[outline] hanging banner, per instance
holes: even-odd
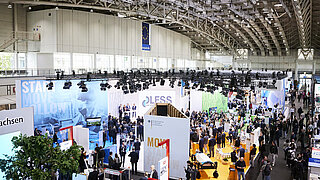
[[[145,23],[142,23],[142,50],[146,51],[150,51],[151,50],[150,41],[150,31],[149,26],[150,28],[149,24]]]

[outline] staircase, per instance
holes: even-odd
[[[18,31],[16,32],[12,32],[9,36],[8,41],[7,39],[4,43],[0,44],[0,52],[2,52],[4,51],[9,47],[15,43],[21,41],[40,41],[41,39],[40,37],[40,33],[36,32],[30,32]]]

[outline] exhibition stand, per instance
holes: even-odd
[[[157,103],[144,115],[144,159],[144,169],[147,170],[153,165],[155,166],[161,177],[161,170],[158,162],[168,155],[170,154],[168,162],[169,171],[168,176],[175,178],[184,177],[185,175],[183,170],[189,158],[189,149],[190,123],[189,119],[172,105],[168,103]],[[167,152],[167,148],[164,147],[161,142],[165,141],[170,142],[170,152]],[[164,175],[167,173],[163,172],[162,174]]]

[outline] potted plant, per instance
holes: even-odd
[[[80,157],[80,146],[76,145],[72,145],[68,150],[61,151],[60,146],[53,147],[53,140],[45,136],[25,136],[20,135],[20,136],[12,138],[13,149],[14,153],[12,156],[5,155],[5,159],[0,159],[0,167],[1,171],[5,173],[5,176],[0,178],[11,179],[27,179],[40,180],[45,179],[49,180],[52,179],[56,179],[56,173],[58,170],[60,175],[68,176],[72,176],[72,173],[78,173],[78,161]]]

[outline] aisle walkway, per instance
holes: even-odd
[[[283,149],[283,144],[285,141],[285,139],[281,138],[280,141],[280,146],[278,151],[279,155],[277,159],[276,158],[276,163],[271,173],[271,179],[274,180],[280,179],[283,180],[287,180],[291,179],[291,170],[287,167],[286,166],[286,162],[284,159],[285,157]],[[259,170],[257,165],[259,164],[256,161],[255,163],[257,168],[253,169],[251,168],[248,173],[246,177],[246,180],[251,180],[253,179],[262,180],[262,175]],[[308,111],[304,108],[303,107],[303,103],[301,100],[300,104],[297,99],[295,102],[296,110],[300,107],[302,107],[304,110],[304,112]],[[288,138],[290,137],[291,131],[287,137]],[[298,147],[300,144],[301,143],[297,143]],[[269,159],[271,158],[269,154]]]

